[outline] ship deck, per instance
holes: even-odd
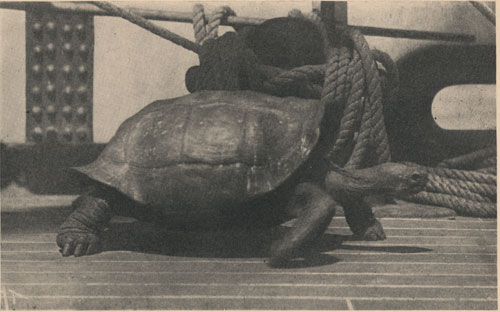
[[[272,235],[266,232],[202,232],[158,229],[152,226],[128,219],[118,218],[114,220],[106,234],[105,252],[91,256],[62,258],[54,241],[57,227],[72,210],[66,204],[68,197],[52,197],[45,207],[35,207],[43,204],[36,201],[24,206],[9,209],[4,200],[1,217],[2,230],[1,245],[2,309],[267,309],[320,309],[325,310],[412,309],[457,309],[464,310],[497,309],[497,220],[459,217],[429,218],[380,218],[388,238],[384,241],[370,242],[353,240],[343,216],[335,216],[326,234],[319,241],[316,255],[309,259],[293,262],[289,267],[277,269],[267,266],[267,251]]]

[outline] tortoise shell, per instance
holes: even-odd
[[[250,91],[202,91],[177,98],[153,102],[125,121],[97,159],[89,165],[75,168],[89,177],[118,190],[139,203],[164,207],[170,211],[178,209],[205,210],[246,201],[273,190],[282,183],[307,159],[318,140],[324,108],[320,101],[291,97],[281,98]]]

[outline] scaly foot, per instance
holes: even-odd
[[[111,218],[111,212],[107,203],[105,200],[87,195],[83,195],[76,199],[73,204],[75,210],[60,227],[56,240],[57,244],[61,249],[61,254],[66,257],[73,255],[78,256],[89,255],[101,251],[101,242],[100,235]]]

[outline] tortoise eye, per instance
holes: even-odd
[[[424,175],[419,173],[414,173],[412,174],[411,174],[410,178],[412,179],[410,180],[417,181],[424,179]]]

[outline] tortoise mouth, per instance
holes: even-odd
[[[404,184],[400,186],[398,194],[401,195],[411,195],[424,191],[429,180],[427,175],[428,174],[419,172],[417,173],[412,173],[408,179]]]

